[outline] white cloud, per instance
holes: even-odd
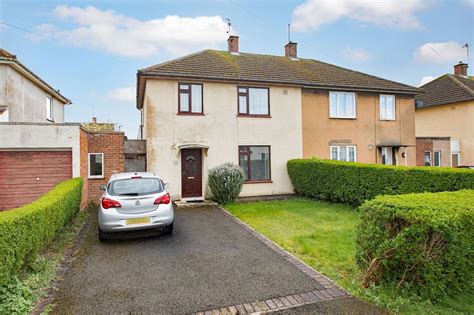
[[[117,88],[111,90],[107,93],[106,98],[117,101],[122,102],[134,102],[136,98],[136,88],[133,84],[132,86]]]
[[[466,50],[462,48],[462,44],[460,44],[454,41],[448,41],[450,42],[432,43],[426,43],[417,48],[414,55],[415,60],[420,62],[443,63],[456,63],[462,60],[466,60]]]
[[[139,20],[135,18],[119,14],[111,10],[102,10],[92,6],[88,6],[84,8],[64,5],[55,7],[54,14],[57,18],[76,24],[70,29],[62,29],[50,24],[37,25],[37,33],[42,33],[41,37],[35,36],[36,40],[52,39],[70,45],[98,50],[113,54],[131,57],[145,57],[155,55],[159,53],[168,53],[174,55],[181,55],[188,52],[206,48],[213,48],[225,44],[227,25],[220,16],[179,17],[174,15],[148,20]]]
[[[293,12],[292,28],[296,31],[308,31],[314,29],[318,29],[322,24],[333,23],[340,19],[345,18],[402,29],[416,29],[421,28],[421,24],[415,13],[426,7],[432,0],[405,0],[401,1],[397,0],[308,0],[297,6]]]
[[[347,47],[349,48],[347,48],[343,50],[343,54],[346,58],[357,61],[362,62],[368,61],[368,60],[372,58],[372,54],[365,50],[366,49]]]
[[[421,80],[419,86],[421,86],[436,79],[436,77],[432,76],[424,76]]]

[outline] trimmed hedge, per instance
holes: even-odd
[[[82,189],[82,178],[75,178],[63,182],[35,201],[27,205],[11,210],[0,212],[0,286],[4,284],[27,263],[32,261],[39,252],[53,240],[58,233],[74,216],[80,208]]]
[[[474,170],[432,167],[412,167],[392,166],[313,159],[294,159],[287,162],[288,172],[296,192],[304,196],[336,202],[348,203],[355,206],[360,205],[363,201],[371,199],[378,195],[393,195],[411,193],[450,191],[465,189],[474,189]]]
[[[425,193],[394,196],[380,196],[363,204],[360,208],[362,221],[357,232],[357,263],[365,270],[364,283],[366,287],[372,284],[384,283],[413,291],[420,296],[435,299],[457,292],[467,292],[474,288],[474,190],[463,190],[455,192]]]

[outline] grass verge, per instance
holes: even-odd
[[[360,222],[358,212],[346,205],[317,201],[301,198],[279,201],[267,201],[229,204],[225,207],[234,215],[299,258],[312,267],[330,278],[338,284],[356,296],[397,313],[412,314],[474,314],[474,293],[468,293],[448,298],[432,303],[402,291],[398,291],[382,287],[372,287],[365,290],[361,285],[361,274],[355,263],[355,231]]]
[[[61,262],[66,251],[74,242],[77,234],[86,221],[89,213],[87,210],[79,212],[70,224],[64,228],[57,238],[53,241],[51,245],[17,275],[16,275],[6,284],[0,287],[0,314],[29,314],[34,308],[37,302],[46,295],[50,286],[56,275],[57,268]],[[47,307],[44,313],[49,312]]]

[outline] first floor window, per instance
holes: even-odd
[[[238,88],[238,107],[239,115],[257,115],[266,116],[270,115],[269,104],[269,88],[239,87]]]
[[[355,93],[341,92],[329,92],[330,118],[356,118],[356,100]]]
[[[89,178],[103,178],[104,176],[104,154],[102,153],[89,153],[88,177]]]
[[[433,161],[434,165],[433,163],[434,166],[439,166],[437,167],[441,166],[441,151],[434,151]]]
[[[8,108],[6,107],[0,107],[0,122],[9,122],[9,117]]]
[[[267,181],[271,180],[270,159],[270,146],[239,146],[239,164],[242,168],[244,172],[245,176],[245,180],[249,182],[256,181]]]
[[[380,119],[383,120],[395,120],[395,96],[393,95],[380,95],[379,101],[380,103]]]
[[[460,165],[460,153],[451,153],[451,165],[452,167],[456,167]]]
[[[179,113],[198,114],[203,114],[203,88],[202,84],[196,84],[178,83],[179,89]]]
[[[331,153],[331,159],[334,160],[356,162],[356,147],[354,146],[332,146],[330,147]]]
[[[424,166],[430,166],[432,165],[431,158],[431,152],[424,152]]]
[[[396,148],[392,147],[382,147],[381,150],[381,158],[382,164],[389,165],[396,165]]]
[[[47,96],[46,99],[46,116],[47,120],[52,121],[53,121],[53,101],[51,97]]]

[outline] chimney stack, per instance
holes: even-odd
[[[96,117],[92,117],[91,123],[94,124],[98,123],[97,122],[97,118]]]
[[[234,53],[238,54],[239,53],[238,36],[232,35],[230,35],[227,41],[228,43],[228,50],[230,53]]]
[[[290,41],[285,46],[285,56],[291,58],[297,58],[297,43]]]
[[[454,74],[457,75],[467,76],[467,74],[468,64],[461,61],[458,64],[454,65]]]

